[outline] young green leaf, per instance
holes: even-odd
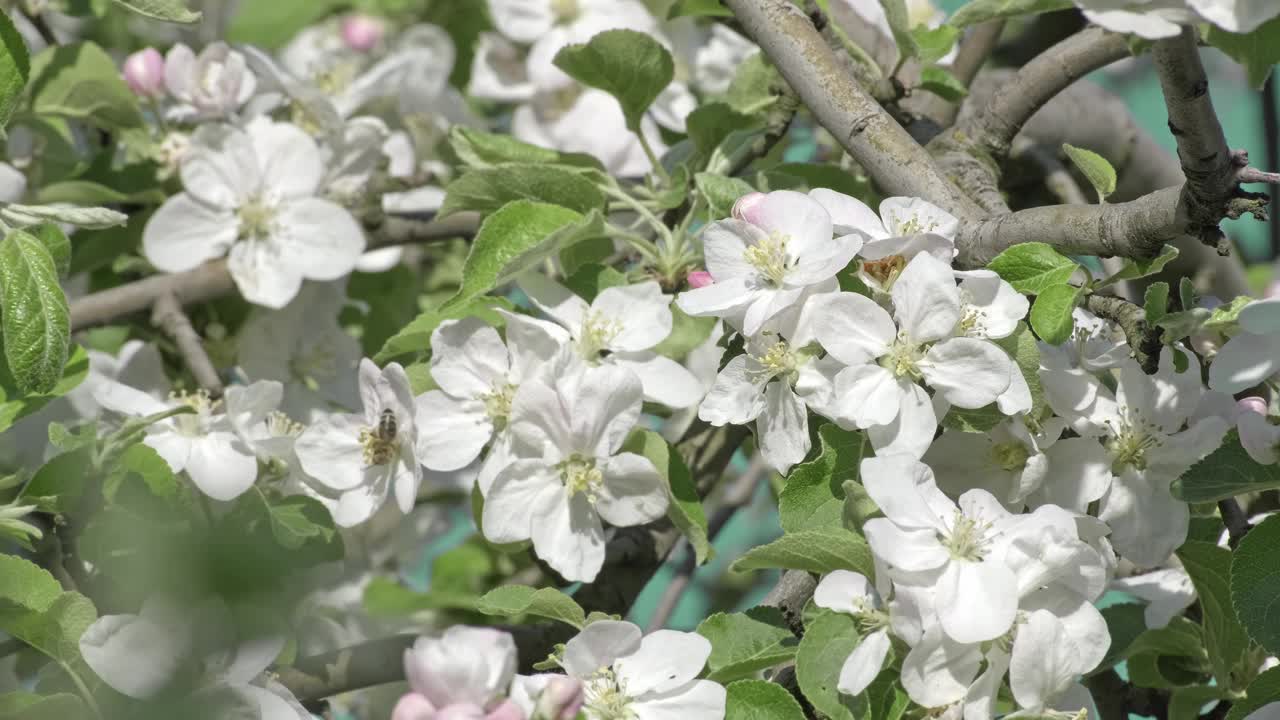
[[[1039,294],[1051,287],[1063,285],[1068,282],[1079,266],[1076,262],[1060,254],[1050,245],[1038,242],[1030,242],[1015,245],[1003,251],[988,264],[988,268],[995,271],[1017,291],[1027,294]]]
[[[726,697],[725,720],[804,720],[805,716],[801,706],[787,690],[777,683],[761,680],[740,680],[726,686]]]
[[[934,94],[950,102],[957,102],[968,95],[968,88],[947,69],[937,65],[924,68],[921,72],[919,87],[923,90]]]
[[[761,124],[757,117],[739,112],[724,102],[711,102],[700,106],[689,114],[686,119],[687,133],[698,155],[705,162],[720,145],[734,132],[757,129]]]
[[[42,242],[25,231],[17,230],[9,233],[0,243],[0,300],[5,358],[19,389],[26,394],[42,394],[51,392],[57,385],[68,357],[69,339],[69,312],[66,297],[58,281],[57,265]]]
[[[828,423],[819,428],[820,452],[816,458],[792,468],[778,500],[780,520],[784,531],[790,532],[827,527],[842,527],[845,498],[844,483],[858,479],[861,460],[872,452],[864,433],[843,430],[834,424]]]
[[[430,353],[430,335],[442,322],[467,317],[478,317],[487,324],[500,328],[504,321],[496,309],[513,310],[514,306],[506,298],[483,296],[461,304],[446,312],[438,308],[433,308],[423,311],[412,321],[387,340],[373,359],[380,363],[411,353]]]
[[[743,613],[717,613],[702,621],[695,631],[711,642],[712,650],[708,661],[709,679],[722,683],[753,676],[757,672],[791,660],[794,656],[798,640],[789,628],[780,610],[768,607],[755,607]]]
[[[1168,282],[1158,282],[1150,284],[1145,293],[1143,307],[1146,321],[1150,324],[1158,323],[1168,312],[1168,300],[1170,288]]]
[[[28,644],[47,656],[63,664],[79,663],[80,655],[78,644],[80,637],[97,616],[94,606],[88,599],[76,592],[64,592],[58,582],[50,573],[31,562],[11,555],[0,555],[0,630]]]
[[[695,552],[695,559],[699,565],[705,562],[713,553],[708,536],[708,522],[690,473],[681,455],[668,445],[662,436],[652,431],[633,431],[621,451],[637,453],[649,459],[666,482],[669,493],[669,503],[667,516],[688,540]]]
[[[446,196],[438,214],[444,216],[461,211],[470,210],[489,215],[509,202],[522,199],[566,207],[584,214],[594,209],[603,210],[605,202],[604,195],[592,180],[582,173],[561,166],[545,164],[503,164],[492,167],[472,169],[464,173],[446,186]]]
[[[919,55],[919,50],[910,26],[910,17],[907,7],[906,0],[880,0],[886,19],[898,48],[900,60],[915,58]]]
[[[189,10],[181,0],[113,0],[116,4],[141,15],[154,19],[168,22],[188,24],[198,22],[201,18],[202,13]]]
[[[674,63],[669,52],[650,35],[632,30],[611,30],[594,35],[587,43],[566,46],[557,53],[553,63],[567,74],[586,85],[603,90],[614,96],[620,102],[629,130],[640,132],[640,121],[645,111],[674,78]]]
[[[1031,327],[1043,341],[1052,345],[1059,345],[1069,339],[1074,329],[1073,311],[1077,305],[1082,292],[1081,288],[1066,284],[1049,287],[1036,296],[1029,315]]]
[[[822,574],[838,569],[850,570],[861,573],[869,578],[874,577],[874,568],[869,548],[864,538],[841,527],[825,527],[786,533],[771,543],[753,548],[733,563],[732,570],[739,571],[779,568],[801,570]]]
[[[1117,181],[1116,171],[1107,160],[1095,152],[1063,143],[1062,149],[1089,181],[1097,193],[1100,202],[1115,192]]]
[[[866,716],[867,705],[865,696],[852,697],[840,693],[837,687],[841,669],[845,661],[861,641],[856,618],[843,613],[823,610],[807,626],[796,655],[796,676],[797,682],[806,699],[824,716],[833,720],[860,720]]]
[[[456,124],[450,131],[448,140],[450,148],[466,166],[474,168],[488,168],[509,163],[565,165],[582,171],[602,169],[599,161],[590,155],[574,153],[563,153],[520,141],[508,135],[494,134]]]
[[[144,123],[137,99],[125,84],[111,57],[101,47],[89,42],[47,48],[31,60],[31,105],[34,113],[79,120],[110,129],[138,128]]]
[[[1099,287],[1109,285],[1117,281],[1141,278],[1156,274],[1162,270],[1166,265],[1177,257],[1179,253],[1178,249],[1171,245],[1165,245],[1159,255],[1154,258],[1147,260],[1126,259],[1123,267],[1117,272],[1100,283]]]
[[[41,242],[53,260],[59,277],[63,278],[69,273],[71,258],[71,245],[69,240],[56,223],[43,223],[38,225],[25,228],[25,230]]]
[[[1272,667],[1259,675],[1250,683],[1243,698],[1239,698],[1234,701],[1224,720],[1244,720],[1256,710],[1273,702],[1280,701],[1280,667]]]
[[[0,90],[0,131],[6,125],[21,97],[29,76],[30,66],[28,50],[23,39],[7,13],[0,13]]]
[[[695,175],[695,185],[707,201],[709,217],[716,219],[728,218],[735,202],[741,197],[756,191],[751,185],[740,179],[712,173],[700,172]]]
[[[960,28],[994,19],[1007,18],[1023,15],[1044,13],[1073,7],[1072,0],[973,0],[959,9],[949,20],[949,24]]]
[[[553,588],[536,588],[520,585],[504,585],[485,594],[477,604],[476,609],[483,614],[510,617],[527,614],[560,621],[580,629],[586,624],[585,612],[572,598]]]
[[[950,53],[961,33],[959,28],[949,25],[941,25],[936,28],[930,28],[924,25],[917,25],[910,31],[918,49],[919,61],[925,66],[933,65]]]
[[[1241,445],[1237,434],[1233,431],[1227,435],[1222,445],[1189,469],[1171,485],[1171,492],[1177,498],[1190,503],[1201,503],[1212,502],[1236,496],[1280,488],[1280,465],[1261,465],[1252,460]]]
[[[1230,573],[1231,601],[1240,622],[1251,637],[1271,655],[1280,654],[1280,625],[1274,621],[1276,597],[1280,597],[1280,554],[1275,551],[1280,545],[1280,515],[1272,515],[1250,530],[1241,541],[1233,554]]]
[[[673,20],[680,17],[732,17],[732,12],[718,0],[677,0],[672,5],[667,14],[667,20]]]

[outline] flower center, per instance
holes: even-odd
[[[918,380],[923,376],[918,366],[924,355],[921,344],[910,340],[904,333],[899,333],[897,338],[886,354],[879,359],[879,364],[899,378],[906,377],[912,380]]]
[[[225,65],[221,62],[211,62],[205,64],[200,74],[199,83],[200,90],[207,96],[217,96],[219,94],[219,85],[225,70]]]
[[[781,286],[788,270],[789,261],[786,249],[788,237],[779,233],[773,233],[763,240],[747,248],[744,254],[744,259],[775,287]]]
[[[195,410],[195,414],[181,414],[173,417],[174,426],[181,435],[188,437],[200,437],[204,435],[210,416],[221,407],[221,400],[213,400],[205,389],[200,389],[194,392],[178,391],[169,393],[169,400],[174,403],[190,407]]]
[[[755,358],[762,365],[762,369],[755,371],[757,379],[766,380],[779,377],[790,383],[794,381],[802,360],[786,341],[778,340],[761,356]]]
[[[893,283],[905,267],[906,263],[905,259],[899,255],[893,255],[877,261],[863,261],[861,267],[862,271],[877,282],[882,287],[886,289]]]
[[[603,317],[600,313],[588,313],[584,320],[580,336],[577,341],[578,350],[584,359],[591,363],[598,362],[600,355],[623,329],[622,323],[612,319]]]
[[[983,522],[978,518],[969,517],[957,510],[955,514],[953,524],[949,532],[940,535],[939,540],[949,550],[952,559],[973,562],[979,562],[983,560],[988,550],[989,542],[987,535],[991,528],[990,523]]]
[[[1132,424],[1123,424],[1113,429],[1113,438],[1106,444],[1113,460],[1112,471],[1118,474],[1128,467],[1144,471],[1148,463],[1148,452],[1160,446],[1162,442],[1154,427],[1140,421]]]
[[[556,19],[559,24],[567,24],[573,22],[580,14],[581,10],[578,0],[551,0],[551,10]]]
[[[511,411],[512,402],[516,391],[516,385],[509,383],[495,385],[490,392],[482,395],[481,399],[484,404],[486,414],[493,422],[496,429],[500,431],[505,427],[507,419]]]
[[[930,232],[938,227],[938,223],[934,222],[925,222],[918,215],[913,214],[904,220],[895,213],[892,216],[892,221],[897,230],[896,235],[901,236],[916,235]]]
[[[300,435],[305,428],[301,423],[295,421],[283,412],[277,410],[269,412],[265,420],[266,428],[271,437],[296,437]]]
[[[396,457],[399,446],[396,415],[393,410],[388,408],[381,411],[378,424],[372,427],[365,427],[360,430],[359,439],[362,446],[362,458],[367,467],[388,464]]]
[[[586,683],[584,709],[589,720],[636,720],[637,716],[630,706],[631,699],[625,690],[625,683],[618,678],[613,668],[606,668],[598,672]]]
[[[253,196],[239,208],[238,215],[240,222],[240,238],[245,239],[255,239],[267,237],[273,232],[275,225],[276,207],[260,196]]]
[[[557,466],[563,483],[570,496],[575,495],[580,492],[584,494],[590,502],[594,503],[603,482],[603,475],[596,465],[594,458],[590,458],[575,453]]]
[[[1007,471],[1017,471],[1024,468],[1029,457],[1029,453],[1024,445],[1015,441],[994,444],[991,449],[991,458],[997,466]]]

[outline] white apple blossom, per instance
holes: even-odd
[[[478,720],[522,717],[507,696],[510,692],[516,669],[516,648],[512,635],[502,630],[457,625],[449,628],[439,638],[419,637],[412,648],[404,651],[404,669],[412,691],[400,699],[392,714],[393,720],[429,720],[433,718],[474,718]]]
[[[539,94],[529,101],[518,106],[512,115],[512,135],[520,140],[565,152],[585,153],[597,158],[609,173],[622,177],[638,177],[651,170],[652,165],[637,137],[628,129],[625,117],[617,100],[606,92],[592,88],[578,89],[571,87],[555,93]],[[641,131],[659,156],[665,150],[656,124],[647,116],[641,121]]]
[[[537,307],[567,329],[573,349],[589,364],[611,364],[631,370],[641,379],[646,400],[677,408],[689,407],[702,399],[702,389],[696,378],[676,361],[651,351],[671,333],[673,318],[670,308],[671,298],[663,293],[657,282],[652,281],[603,289],[590,304],[566,288],[540,274],[528,273],[519,280],[520,287]]]
[[[562,356],[555,378],[525,379],[513,401],[510,417],[513,461],[496,476],[485,499],[482,521],[484,535],[493,542],[532,541],[536,554],[569,581],[592,581],[604,562],[604,531],[601,520],[620,527],[642,524],[664,516],[669,502],[665,484],[652,463],[639,454],[618,451],[639,418],[642,401],[641,381],[630,371],[614,366],[586,367],[579,359]]]
[[[1162,628],[1168,625],[1172,618],[1179,615],[1196,600],[1196,595],[1194,586],[1188,573],[1181,567],[1169,567],[1116,579],[1111,582],[1111,588],[1128,593],[1146,602],[1147,606],[1144,610],[1144,621],[1147,628]]]
[[[1249,33],[1255,30],[1265,22],[1280,15],[1280,6],[1266,0],[1186,0],[1187,4],[1205,19],[1223,29],[1233,33]]]
[[[939,488],[952,497],[957,497],[970,488],[985,488],[1012,511],[1020,511],[1026,498],[1041,487],[1048,472],[1050,463],[1046,451],[1054,446],[1065,426],[1059,419],[1051,419],[1033,431],[1028,425],[1026,418],[1019,416],[1003,421],[987,433],[967,433],[948,429],[932,443],[921,460],[933,469]]]
[[[701,234],[707,268],[715,283],[682,293],[677,299],[679,307],[691,316],[717,316],[740,328],[745,336],[755,336],[770,318],[803,301],[807,290],[829,280],[848,265],[863,245],[859,237],[850,235],[834,238],[831,218],[820,204],[806,195],[792,191],[775,191],[735,208],[735,218],[715,222],[705,228]]]
[[[1280,425],[1274,424],[1265,411],[1266,403],[1258,399],[1264,411],[1260,412],[1253,408],[1239,413],[1236,424],[1241,444],[1252,459],[1256,462],[1264,465],[1275,464],[1280,458]]]
[[[1182,27],[1206,21],[1230,32],[1248,33],[1280,13],[1280,7],[1265,0],[1074,0],[1090,21],[1113,32],[1130,33],[1152,40],[1178,35]]]
[[[964,319],[962,299],[950,267],[928,254],[919,254],[906,266],[892,286],[893,316],[865,296],[844,292],[814,299],[822,307],[813,309],[813,334],[829,354],[845,366],[834,379],[833,418],[844,427],[866,429],[873,446],[881,453],[899,452],[922,456],[932,441],[938,423],[933,403],[921,383],[933,388],[940,398],[959,408],[980,408],[993,402],[1010,387],[1013,363],[1004,350],[989,341],[953,336]]]
[[[166,88],[176,103],[165,112],[169,118],[182,121],[196,121],[228,117],[233,114],[254,94],[257,84],[254,74],[249,71],[244,55],[221,42],[208,45],[197,57],[190,47],[180,43],[174,45],[164,58],[164,80]]]
[[[725,715],[726,691],[721,685],[712,681],[697,679],[711,653],[711,642],[696,633],[660,630],[642,636],[640,628],[632,623],[610,620],[600,620],[591,623],[566,643],[560,663],[568,675],[582,680],[585,686],[582,712],[587,720],[612,720],[629,716],[645,720],[721,720]]]
[[[168,199],[147,222],[143,234],[143,249],[148,261],[165,272],[182,272],[228,253],[228,269],[246,300],[278,309],[288,303],[300,290],[303,279],[333,280],[350,273],[366,244],[361,227],[346,209],[315,196],[324,171],[316,143],[296,126],[258,118],[242,129],[218,125],[203,125],[193,136],[193,145],[183,158],[181,170],[185,191]]]
[[[1218,352],[1209,368],[1209,385],[1213,390],[1226,393],[1237,393],[1262,382],[1280,370],[1280,298],[1254,301],[1241,310],[1238,317],[1240,332],[1229,340]]]
[[[348,528],[367,519],[385,502],[389,492],[393,490],[397,505],[406,515],[413,509],[423,471],[414,453],[418,437],[415,421],[415,406],[408,379],[399,363],[391,363],[381,370],[370,360],[362,359],[359,368],[359,389],[363,407],[362,414],[337,414],[324,417],[310,425],[295,441],[295,451],[304,471],[315,480],[315,488],[323,494],[337,497],[333,512],[335,523]]]
[[[875,587],[860,573],[844,570],[836,570],[824,576],[815,589],[813,599],[816,606],[852,615],[858,622],[863,637],[842,665],[837,686],[841,694],[856,695],[862,693],[880,672],[891,646],[889,631],[889,616]]]
[[[1081,370],[1093,372],[1114,368],[1131,356],[1131,351],[1121,330],[1114,322],[1099,317],[1082,308],[1074,308],[1073,313],[1074,330],[1071,338],[1059,345],[1040,344],[1042,366],[1058,370]]]

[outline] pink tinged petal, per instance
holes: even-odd
[[[987,341],[968,338],[952,338],[935,344],[928,350],[919,366],[926,382],[952,404],[958,407],[972,409],[983,407],[991,403],[1009,387],[1012,361],[1002,348]]]
[[[745,424],[755,419],[765,409],[764,386],[767,381],[753,371],[760,369],[745,353],[731,359],[716,377],[715,382],[699,407],[699,418],[716,426],[728,424]]]
[[[664,694],[680,689],[701,673],[712,650],[710,641],[696,633],[662,629],[652,632],[643,637],[635,650],[618,658],[613,665],[620,683],[625,683],[627,694],[633,697],[640,697],[651,693]]]
[[[662,404],[675,409],[680,409],[695,406],[702,398],[705,392],[702,384],[688,369],[670,358],[647,351],[630,353],[614,353],[608,357],[609,363],[628,369],[641,379],[645,400]]]
[[[533,524],[531,536],[535,553],[569,582],[592,582],[603,565],[605,553],[605,539],[600,517],[584,493],[576,493],[572,497],[561,491],[556,493],[548,492],[539,496],[530,511],[539,521]]]
[[[841,370],[835,379],[834,395],[830,409],[835,413],[837,420],[848,419],[858,428],[865,428],[875,425],[888,425],[897,418],[903,393],[903,386],[890,371],[877,365],[868,364],[851,366]]]
[[[303,277],[295,267],[285,261],[274,245],[264,242],[237,242],[231,249],[228,261],[228,269],[243,297],[250,302],[275,309],[283,308],[296,296],[301,288]]]
[[[864,525],[863,531],[870,546],[876,557],[893,567],[913,572],[937,569],[948,561],[949,553],[938,541],[936,531],[931,529],[905,530],[882,518],[873,518]]]
[[[411,686],[438,707],[457,705],[485,706],[506,693],[514,677],[517,651],[512,636],[507,632],[492,628],[458,626],[450,627],[440,638],[420,637],[404,656],[405,670]]]
[[[1280,334],[1280,298],[1254,301],[1241,310],[1238,319],[1241,328],[1246,332],[1261,335],[1273,335]]]
[[[837,688],[842,694],[857,695],[863,692],[880,672],[891,645],[891,640],[886,630],[882,629],[863,637],[843,664],[839,674]]]
[[[484,720],[525,720],[526,717],[524,711],[514,702],[508,699],[503,701],[496,707],[490,710],[484,716]]]
[[[619,323],[622,329],[609,343],[608,350],[630,352],[645,350],[663,341],[671,332],[673,322],[670,307],[671,298],[663,293],[657,282],[650,281],[632,285],[607,288],[599,293],[591,305],[591,312],[604,320]]]
[[[258,158],[249,136],[242,130],[225,125],[204,125],[192,135],[190,147],[182,157],[180,171],[185,191],[212,207],[230,210],[241,206],[263,187]]]
[[[743,218],[760,229],[767,235],[777,235],[786,239],[788,255],[794,259],[800,259],[831,242],[833,233],[831,217],[817,201],[802,193],[786,190],[767,193],[765,197],[752,205],[743,212]]]
[[[866,429],[867,435],[877,453],[881,455],[901,453],[918,458],[923,456],[932,442],[937,429],[937,417],[931,400],[926,392],[919,385],[899,380],[901,388],[899,414],[892,423],[885,425],[873,425]]]
[[[912,700],[923,707],[942,707],[962,699],[978,673],[982,658],[980,646],[959,644],[944,635],[939,625],[932,625],[904,659],[901,674],[902,685]]]
[[[885,310],[869,298],[853,293],[842,292],[811,299],[808,304],[814,310],[806,314],[810,317],[810,330],[822,346],[837,359],[848,365],[859,365],[867,363],[885,354],[895,339],[898,330],[893,320]]]
[[[276,218],[276,228],[269,241],[277,247],[280,258],[303,277],[314,280],[335,280],[351,273],[366,247],[363,231],[350,212],[335,203],[317,198],[306,197],[280,204]]]
[[[536,272],[522,274],[517,283],[520,288],[539,309],[568,330],[573,337],[580,337],[589,309],[587,302],[562,285]]]
[[[169,629],[134,615],[107,615],[99,618],[89,626],[79,640],[79,648],[86,663],[103,681],[115,690],[132,698],[145,699],[154,696],[171,682],[187,654],[187,649],[179,644]]]
[[[640,646],[642,633],[639,627],[629,622],[610,620],[601,620],[590,624],[566,643],[561,665],[568,675],[581,679],[587,679],[599,670],[611,667],[618,658],[635,652]]]
[[[492,391],[495,386],[505,382],[510,369],[507,349],[496,331],[477,318],[444,321],[431,334],[431,375],[442,390],[454,398],[465,399],[477,398]]]
[[[1240,415],[1237,425],[1241,444],[1252,459],[1260,464],[1275,464],[1280,457],[1278,450],[1280,446],[1280,426],[1272,425],[1263,414],[1255,412],[1245,412]]]
[[[565,491],[557,471],[538,460],[515,460],[496,475],[486,495],[482,516],[482,524],[485,537],[492,542],[507,543],[531,539],[533,529],[533,521],[536,516],[541,524],[550,523],[549,519],[539,516],[536,511],[537,507],[555,502],[563,502]]]
[[[251,122],[247,129],[261,172],[261,185],[280,198],[301,198],[315,195],[325,169],[315,140],[294,124],[259,119]]]
[[[937,589],[937,610],[942,627],[949,637],[959,643],[975,643],[993,639],[1005,633],[1011,627],[1016,615],[1018,602],[1016,578],[1011,570],[999,563],[991,561],[974,562],[959,560],[951,560],[939,581]]]
[[[634,526],[655,520],[665,515],[669,502],[666,485],[651,461],[644,457],[633,453],[621,453],[603,461],[599,467],[603,477],[603,483],[596,500],[596,510],[605,521],[616,527]]]
[[[1033,496],[1036,504],[1053,504],[1081,513],[1086,511],[1089,504],[1103,496],[1111,484],[1112,478],[1110,455],[1099,441],[1093,438],[1068,438],[1059,441],[1045,451],[1048,461],[1048,472],[1038,492]]]
[[[415,692],[409,692],[400,698],[392,710],[391,720],[435,720],[435,709],[425,697]]]
[[[695,680],[687,685],[663,694],[647,696],[632,702],[631,707],[636,716],[636,720],[680,720],[724,718],[727,695],[724,685],[708,680]]]
[[[240,437],[228,432],[216,432],[191,441],[191,453],[185,469],[197,487],[206,495],[215,500],[230,501],[247,491],[257,478],[258,464],[256,456]]]
[[[962,317],[960,295],[950,266],[926,254],[920,254],[911,260],[895,282],[890,292],[894,303],[894,316],[901,328],[911,340],[918,342],[937,340],[949,336]]]
[[[857,232],[861,233],[872,239],[882,239],[889,236],[878,214],[858,199],[826,188],[815,188],[809,192],[809,196],[815,200],[827,210],[833,223],[834,232],[842,234]]]
[[[454,400],[438,390],[432,390],[418,397],[415,402],[416,408],[415,422],[418,433],[416,453],[421,463],[431,470],[442,471],[458,470],[473,462],[493,435],[493,424],[479,402]]]
[[[1214,390],[1229,393],[1237,393],[1260,383],[1280,369],[1280,336],[1259,335],[1244,332],[1230,339],[1218,352],[1209,368],[1209,387]]]
[[[681,293],[676,299],[677,306],[687,314],[695,317],[718,316],[747,306],[754,298],[757,291],[751,287],[742,276],[727,278],[706,286]]]
[[[748,213],[761,201],[766,197],[765,193],[755,192],[751,192],[739,198],[734,204],[731,209],[731,215],[734,219],[745,220]]]
[[[698,289],[713,284],[715,280],[708,271],[692,271],[687,274],[686,279],[688,286],[692,289]]]
[[[191,48],[181,42],[170,48],[165,57],[164,68],[164,77],[166,87],[170,93],[179,98],[189,98],[189,82],[195,62],[195,55]]]
[[[196,267],[207,261],[223,256],[236,241],[239,230],[237,218],[230,212],[202,203],[190,194],[180,193],[168,199],[149,219],[143,231],[143,254],[156,268],[165,272],[182,272]]]
[[[767,240],[768,236],[766,232],[748,222],[741,220],[722,220],[708,225],[702,232],[701,237],[703,245],[705,262],[707,270],[718,284],[734,278],[746,278],[755,279],[758,275],[758,270],[744,258],[748,246],[753,246]]]
[[[875,590],[865,576],[860,573],[846,570],[835,570],[824,576],[815,589],[813,599],[815,604],[820,607],[849,614],[855,614],[869,607],[879,607],[879,600]]]
[[[337,414],[328,416],[311,425],[299,436],[295,444],[295,452],[304,471],[323,486],[333,490],[346,491],[357,487],[365,480],[365,467],[362,455],[363,449],[359,439],[360,432],[365,426],[362,416]]]
[[[808,428],[808,411],[804,404],[792,390],[787,382],[775,380],[765,388],[765,408],[756,420],[759,433],[760,450],[767,464],[779,472],[785,473],[795,464],[801,462],[808,453],[811,443]]]

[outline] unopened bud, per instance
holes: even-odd
[[[485,716],[485,720],[526,720],[524,712],[517,704],[510,700],[504,700],[497,706],[488,712]]]
[[[361,14],[352,14],[345,17],[341,23],[340,33],[345,44],[349,49],[359,52],[366,52],[374,48],[382,39],[386,30],[385,22],[372,16]]]
[[[710,285],[714,283],[714,279],[710,273],[706,271],[694,271],[687,274],[686,280],[690,288],[696,289]]]
[[[557,675],[549,680],[545,688],[539,697],[533,713],[533,720],[572,720],[578,713],[584,703],[584,687],[580,679]]]
[[[123,75],[126,83],[133,93],[139,96],[151,98],[157,98],[164,94],[164,58],[155,48],[147,47],[128,56],[123,65]]]
[[[1268,408],[1267,402],[1263,398],[1254,396],[1238,399],[1236,404],[1238,413],[1242,414],[1251,412],[1266,415]]]
[[[421,694],[414,692],[409,692],[399,699],[391,714],[391,720],[435,720],[435,709],[429,701]]]
[[[753,222],[752,215],[752,211],[766,197],[764,193],[753,192],[741,197],[735,202],[731,212],[733,218],[749,222]]]

